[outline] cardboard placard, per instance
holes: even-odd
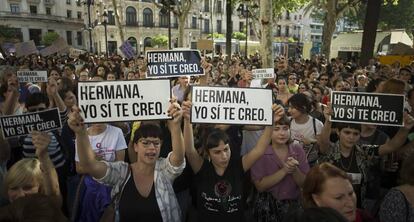
[[[63,37],[60,37],[54,41],[51,45],[41,50],[40,53],[43,56],[47,56],[52,54],[66,51],[69,46],[68,45],[66,41]]]
[[[19,43],[14,44],[16,53],[16,57],[20,57],[29,55],[38,53],[38,51],[33,40],[30,40],[30,41]]]
[[[148,51],[146,56],[147,60],[147,67],[148,67],[146,75],[147,78],[157,78],[176,77],[183,76],[187,75],[192,76],[204,75],[204,70],[201,66],[201,56],[199,50],[166,50],[162,51]]]
[[[69,57],[72,58],[79,58],[80,55],[86,53],[86,51],[78,49],[72,48],[70,48],[69,51]]]
[[[331,119],[332,122],[345,122],[361,124],[390,125],[388,126],[403,126],[403,121],[404,103],[405,99],[403,95],[388,94],[372,93],[352,92],[332,91],[331,96],[331,101],[333,112]]]
[[[135,57],[136,55],[136,53],[134,49],[130,43],[129,41],[125,41],[119,48],[126,58],[130,59]]]
[[[84,116],[86,123],[110,122],[123,121],[147,120],[170,119],[166,114],[169,104],[169,100],[171,97],[171,91],[170,82],[167,78],[162,80],[147,80],[125,81],[86,82],[78,82],[78,98],[79,106]]]
[[[33,130],[42,131],[50,131],[62,128],[62,126],[58,108],[51,109],[35,112],[18,115],[0,116],[0,122],[4,138],[9,138],[27,135],[31,133]]]
[[[17,71],[17,77],[19,82],[21,83],[30,82],[34,83],[35,82],[48,82],[47,71]]]
[[[214,44],[213,40],[201,39],[197,41],[197,49],[202,50],[213,50],[214,48]]]
[[[266,68],[264,69],[253,69],[252,71],[252,75],[253,79],[260,79],[275,78],[274,68]]]
[[[212,87],[193,86],[192,91],[192,98],[191,123],[206,123],[229,124],[258,125],[272,125],[273,121],[272,102],[272,91],[269,89],[247,88]]]

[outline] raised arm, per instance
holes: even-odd
[[[330,103],[324,108],[325,122],[320,135],[317,137],[317,141],[319,145],[319,151],[323,154],[330,152],[330,139],[332,123],[330,120],[330,116],[332,115],[332,108]]]
[[[63,100],[58,93],[58,89],[56,80],[54,78],[50,77],[48,80],[47,87],[46,92],[47,90],[47,94],[51,101],[59,110],[59,112],[63,112],[66,111],[66,106]]]
[[[169,120],[168,123],[169,130],[171,134],[172,146],[172,153],[169,160],[172,165],[176,167],[181,166],[183,162],[185,157],[184,140],[182,131],[181,127],[182,115],[182,111],[180,105],[176,102],[172,102],[168,110],[168,114],[172,117],[172,120]]]
[[[19,94],[20,96],[18,89],[19,91],[19,86],[17,78],[14,74],[8,79],[7,85],[8,84],[6,97],[4,102],[2,106],[2,113],[5,115],[9,115],[13,114],[17,107],[16,108],[16,104],[18,104]]]
[[[193,127],[191,123],[190,122],[190,112],[192,104],[191,101],[183,101],[182,108],[183,108],[184,122],[184,133],[185,153],[188,161],[194,173],[197,174],[201,168],[204,161],[204,160],[199,154],[195,148],[194,145],[194,140]]]
[[[43,176],[44,191],[46,195],[51,196],[58,206],[62,206],[62,199],[59,187],[59,183],[57,173],[48,153],[48,147],[50,143],[51,139],[49,135],[45,132],[32,131],[32,138],[33,144],[36,150],[36,155],[40,161],[40,165]]]
[[[266,126],[264,131],[260,138],[259,139],[255,147],[249,152],[242,157],[242,163],[244,171],[246,171],[250,169],[253,165],[264,153],[267,147],[270,143],[273,130],[273,125],[269,126]],[[274,113],[274,123],[282,118],[284,114],[284,110],[282,106],[274,104],[272,107],[272,109]]]
[[[95,159],[95,155],[92,149],[90,144],[89,139],[85,125],[83,121],[84,121],[80,114],[80,110],[78,107],[74,107],[69,117],[68,123],[70,128],[75,132],[76,140],[76,147],[79,159],[79,166],[82,168],[83,172],[89,174],[95,178],[99,179],[105,176],[107,170],[107,166],[106,164]]]
[[[414,125],[414,118],[410,115],[408,113],[404,113],[404,127],[401,127],[394,137],[390,140],[389,140],[384,144],[379,147],[379,155],[385,155],[389,153],[395,152],[402,148],[406,140],[408,134],[410,130]]]

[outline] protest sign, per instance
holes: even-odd
[[[15,45],[16,57],[20,57],[29,55],[37,53],[38,51],[33,40],[31,40],[29,41],[20,43],[16,43]]]
[[[54,41],[51,45],[41,50],[40,53],[43,56],[47,56],[56,53],[65,51],[68,47],[68,45],[66,41],[63,37],[60,37]]]
[[[269,89],[245,88],[210,87],[194,86],[192,89],[192,98],[191,123],[207,123],[230,124],[259,125],[272,125],[273,117],[273,113],[271,108],[272,104],[272,91]]]
[[[382,125],[397,126],[403,126],[404,96],[402,95],[372,93],[348,92],[333,91],[331,97],[331,101],[333,112],[331,119],[332,122],[343,122],[356,123]]]
[[[17,71],[17,76],[18,80],[20,83],[29,82],[48,82],[47,73],[47,71]]]
[[[147,78],[158,78],[175,77],[187,75],[193,76],[200,75],[204,75],[204,71],[201,65],[201,57],[199,51],[195,50],[165,50],[163,51],[147,51],[147,65],[148,69],[146,74]]]
[[[80,55],[86,53],[86,51],[78,49],[72,48],[70,48],[69,51],[69,57],[72,58],[79,58]]]
[[[169,104],[169,100],[171,96],[170,82],[167,78],[162,80],[148,80],[126,81],[85,82],[78,82],[78,96],[79,106],[84,116],[86,123],[110,122],[123,121],[170,119],[166,114]]]
[[[42,131],[49,131],[57,129],[60,129],[62,125],[58,109],[52,109],[35,112],[18,115],[0,116],[0,122],[4,138],[9,138],[26,135],[30,134],[33,130]]]
[[[253,69],[252,71],[252,75],[253,79],[260,79],[275,78],[274,69],[272,68],[267,68],[265,69]]]
[[[124,54],[126,58],[130,59],[135,57],[136,53],[134,49],[130,43],[129,41],[125,41],[119,48],[123,54]]]
[[[201,39],[197,41],[197,49],[202,50],[213,50],[214,48],[214,44],[213,40],[211,40]]]

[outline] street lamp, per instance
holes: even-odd
[[[163,14],[168,13],[168,41],[169,49],[172,49],[171,42],[171,10],[173,6],[174,8],[175,2],[174,0],[161,0],[161,3],[163,6],[161,10],[161,11]]]
[[[109,58],[108,43],[107,37],[107,33],[108,17],[108,13],[106,8],[104,8],[104,11],[102,17],[103,17],[103,21],[102,23],[104,27],[105,37],[105,45],[106,53],[106,57]]]
[[[86,0],[82,3],[87,6],[88,12],[88,29],[89,33],[90,49],[91,54],[93,51],[92,35],[92,31],[91,18],[91,14],[90,9],[91,5],[95,4],[94,3],[94,0]]]
[[[202,21],[204,18],[203,19],[203,14],[201,10],[200,9],[198,19],[200,20],[199,25],[200,23],[200,39],[202,39]]]
[[[248,56],[248,46],[247,42],[248,38],[248,30],[249,14],[251,13],[249,9],[249,5],[246,3],[244,4],[240,4],[238,8],[237,7],[237,12],[240,18],[241,17],[245,17],[246,19],[246,29],[245,33],[246,37],[245,44],[245,57],[247,60]],[[256,3],[250,7],[253,9],[257,9],[258,7],[258,6]]]

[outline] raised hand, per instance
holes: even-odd
[[[325,119],[329,120],[331,115],[333,114],[333,110],[332,107],[331,102],[328,102],[326,106],[324,108],[324,113]]]
[[[167,111],[168,115],[172,117],[172,120],[169,120],[168,123],[169,126],[175,125],[176,126],[180,126],[182,117],[182,112],[181,108],[176,99],[177,98],[172,98],[170,101],[170,105]]]
[[[285,114],[283,106],[277,104],[273,104],[272,107],[272,109],[274,117],[274,122],[276,122],[280,120]]]
[[[78,108],[80,107],[73,106],[75,107],[72,107],[72,111],[69,115],[68,124],[71,129],[76,133],[86,132],[86,128],[84,122],[84,120],[80,113],[82,111]]]
[[[32,131],[32,142],[36,150],[36,154],[38,157],[42,155],[47,154],[49,143],[50,145],[51,140],[50,136],[47,132]]]
[[[192,102],[190,101],[183,101],[182,105],[183,115],[184,119],[186,120],[190,120],[190,115],[192,104]]]
[[[54,77],[49,77],[46,90],[47,91],[47,95],[49,96],[53,96],[57,94],[58,89],[57,82]]]

